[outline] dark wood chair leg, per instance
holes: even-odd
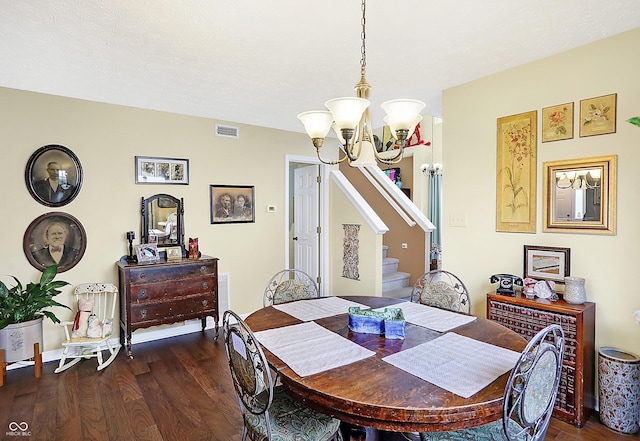
[[[36,379],[41,377],[42,365],[42,355],[40,352],[39,347],[39,343],[35,342],[37,343],[34,343],[34,357],[33,359],[35,363],[35,375]]]

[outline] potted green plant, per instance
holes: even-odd
[[[38,283],[29,283],[24,287],[16,277],[12,276],[17,285],[9,288],[0,280],[0,349],[4,350],[4,362],[10,363],[31,358],[35,356],[33,352],[34,343],[38,342],[42,351],[42,323],[45,316],[55,323],[61,322],[54,313],[45,309],[52,307],[71,308],[56,301],[53,297],[60,294],[59,288],[69,284],[64,281],[54,281],[58,269],[57,265],[51,265],[44,270]]]

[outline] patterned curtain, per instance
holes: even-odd
[[[442,269],[442,165],[436,163],[429,166],[428,172],[429,182],[429,194],[428,217],[435,227],[430,236],[430,269]]]

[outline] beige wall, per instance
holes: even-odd
[[[368,225],[364,219],[347,198],[339,187],[331,180],[330,185],[330,198],[331,202],[330,215],[329,249],[331,278],[329,288],[329,292],[334,295],[363,295],[380,296],[382,280],[382,245],[384,235],[377,235]],[[358,268],[360,279],[358,280],[342,277],[343,267],[343,256],[344,224],[351,224],[360,225],[359,236]]]
[[[116,261],[127,252],[125,231],[135,230],[137,243],[140,236],[140,199],[158,193],[167,193],[184,198],[186,237],[198,237],[202,253],[220,258],[219,271],[229,273],[231,294],[230,307],[240,313],[250,312],[262,306],[264,284],[274,272],[284,267],[285,221],[285,153],[308,156],[314,152],[306,135],[231,123],[240,128],[240,140],[215,137],[213,120],[78,100],[22,91],[0,88],[0,134],[2,158],[0,162],[0,184],[5,190],[4,241],[0,258],[0,279],[9,285],[14,284],[8,275],[15,275],[24,283],[36,280],[41,274],[27,262],[22,249],[23,235],[28,226],[36,217],[49,212],[59,211],[71,214],[81,222],[87,232],[87,248],[84,256],[77,266],[57,277],[74,285],[85,282],[117,282]],[[24,174],[28,159],[35,150],[46,144],[62,144],[78,155],[84,172],[84,181],[78,197],[68,205],[52,209],[37,203],[27,191]],[[210,225],[209,184],[254,185],[256,198],[255,224]],[[190,161],[190,185],[135,185],[134,180],[134,155],[186,158]],[[62,340],[61,329],[46,321],[44,351],[57,350]],[[57,300],[71,305],[70,286]],[[70,318],[71,312],[58,309],[59,318]],[[266,205],[276,205],[276,213],[267,213]]]
[[[640,115],[640,56],[640,28],[635,30],[445,91],[443,99],[443,211],[444,225],[443,238],[444,268],[460,275],[472,293],[473,313],[483,316],[485,309],[485,293],[494,289],[488,275],[500,272],[523,274],[523,244],[565,247],[571,248],[571,275],[585,278],[588,300],[597,303],[596,348],[612,346],[640,354],[640,328],[632,316],[633,311],[640,309],[640,295],[634,279],[639,263],[640,231],[638,224],[640,209],[637,182],[640,170],[640,129],[625,122],[630,117]],[[574,101],[576,107],[574,139],[547,143],[538,142],[537,189],[537,233],[529,234],[496,232],[495,208],[496,190],[496,118],[533,110],[538,110],[538,137],[540,133],[541,108]],[[547,161],[607,155],[618,155],[617,206],[617,235],[613,236],[542,232],[542,191],[543,163]],[[617,132],[612,134],[580,138],[577,126],[580,100],[617,92]],[[450,214],[466,214],[468,227],[449,227],[448,220]]]

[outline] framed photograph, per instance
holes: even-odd
[[[189,184],[189,159],[162,158],[158,157],[135,156],[135,184]]]
[[[157,244],[140,244],[135,246],[138,263],[144,264],[145,263],[153,263],[159,261],[159,254]]]
[[[585,137],[597,135],[615,133],[616,131],[616,111],[617,93],[583,100],[580,101],[580,137]]]
[[[255,210],[254,187],[250,186],[210,185],[210,202],[211,224],[230,223],[247,223],[255,221]]]
[[[46,267],[57,264],[59,273],[64,272],[74,267],[83,257],[86,247],[87,240],[85,231],[81,223],[74,217],[66,213],[58,212],[52,212],[40,216],[31,222],[24,234],[23,243],[23,249],[29,263],[35,268],[42,271]]]
[[[182,247],[176,246],[174,247],[167,247],[165,248],[167,261],[180,260],[182,260]]]
[[[78,194],[81,188],[83,176],[82,168],[78,157],[68,148],[60,145],[51,144],[42,147],[35,151],[28,160],[25,172],[25,178],[27,189],[34,199],[43,205],[51,207],[59,207],[70,203]]]
[[[537,122],[537,110],[497,119],[497,155],[496,178],[496,231],[503,232],[513,232],[536,233],[536,186],[537,142],[536,138]]]
[[[541,109],[542,111],[542,142],[548,142],[569,139],[573,138],[574,103],[572,102]]]
[[[538,246],[524,245],[524,276],[538,280],[551,280],[564,283],[564,278],[570,275],[570,249],[568,248]]]

